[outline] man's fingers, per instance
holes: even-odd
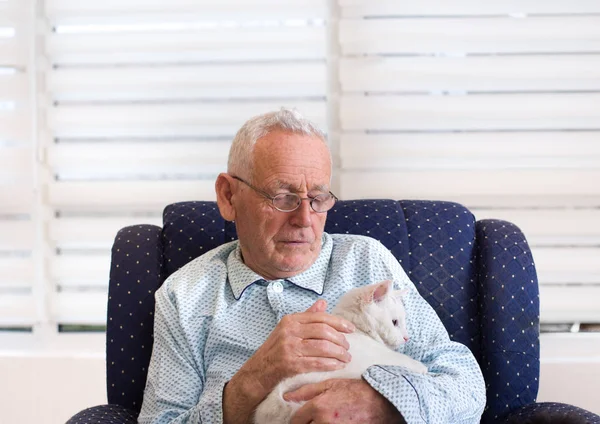
[[[312,357],[331,358],[336,359],[344,363],[347,363],[351,361],[351,356],[346,348],[326,340],[310,339],[306,339],[301,341],[301,347],[300,354],[305,357]]]
[[[313,423],[313,416],[315,412],[313,402],[308,402],[298,409],[291,419],[290,424],[309,424]]]
[[[315,372],[334,371],[342,369],[346,367],[348,363],[331,358],[310,357],[308,358],[303,358],[302,365],[305,370],[301,372]]]
[[[300,328],[302,328],[302,332],[301,336],[304,341],[315,340],[321,340],[328,341],[347,350],[350,346],[344,334],[336,330],[327,324],[321,323],[312,323],[310,324],[306,324]]]
[[[309,313],[307,312],[298,314],[298,318],[297,321],[301,324],[321,323],[326,324],[340,332],[351,333],[355,331],[355,327],[353,323],[343,318],[336,316],[323,312],[315,312]]]
[[[327,324],[342,332],[351,333],[355,331],[355,327],[353,323],[345,319],[335,316],[326,313],[327,303],[324,299],[318,299],[315,303],[302,314],[299,314],[300,318],[299,323],[322,322]]]
[[[325,312],[325,311],[327,307],[327,302],[323,299],[318,299],[311,307],[306,310],[306,312]]]
[[[283,397],[285,401],[293,402],[297,402],[308,401],[319,395],[328,389],[327,381],[311,384],[307,384],[294,391],[286,393]]]

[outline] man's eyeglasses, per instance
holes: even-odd
[[[308,200],[312,210],[318,213],[323,213],[330,210],[338,199],[333,193],[322,194],[312,197],[303,198],[294,193],[283,193],[272,196],[265,192],[259,189],[242,179],[236,176],[231,176],[235,179],[245,184],[258,193],[271,200],[275,209],[282,212],[292,212],[299,208],[303,200]]]

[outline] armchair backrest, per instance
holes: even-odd
[[[500,222],[500,234],[493,220],[476,223],[472,214],[460,204],[444,202],[377,200],[339,201],[328,214],[325,230],[330,233],[346,233],[364,235],[378,239],[394,254],[420,292],[436,311],[452,338],[468,346],[482,367],[488,388],[488,406],[483,421],[504,415],[518,406],[533,402],[537,393],[537,378],[539,371],[537,281],[530,253],[523,236],[512,224]],[[134,410],[140,410],[152,344],[154,293],[167,277],[190,261],[219,245],[237,238],[234,223],[222,220],[215,202],[183,202],[167,206],[163,215],[163,228],[145,225],[124,228],[117,235],[112,253],[107,326],[107,386],[109,403],[117,403]],[[534,281],[526,290],[519,285],[523,278]],[[496,252],[498,239],[502,241],[502,251]],[[511,308],[510,315],[506,315],[506,306]],[[509,373],[500,377],[499,370]]]

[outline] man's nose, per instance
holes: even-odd
[[[310,199],[303,199],[300,205],[295,211],[291,212],[292,216],[290,221],[295,225],[301,227],[309,227],[311,224],[311,218],[312,210],[310,204]]]

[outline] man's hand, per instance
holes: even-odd
[[[244,373],[251,373],[268,393],[282,380],[297,374],[315,371],[329,371],[343,368],[351,359],[348,349],[349,345],[342,332],[348,333],[354,331],[354,325],[345,319],[324,313],[327,305],[324,300],[319,300],[304,313],[295,314],[284,316],[266,341],[244,365],[240,371]]]
[[[360,423],[400,424],[405,422],[401,415],[391,403],[375,390],[364,380],[346,379],[331,379],[319,383],[306,385],[283,396],[286,401],[307,401],[296,413],[292,418],[291,424]]]
[[[288,315],[282,319],[264,343],[233,377],[225,387],[223,398],[224,421],[234,423],[247,422],[256,406],[266,397],[282,379],[301,373],[342,369],[351,359],[348,349],[349,345],[342,333],[354,332],[354,325],[347,320],[325,313],[327,303],[323,300],[319,300],[305,312]]]

